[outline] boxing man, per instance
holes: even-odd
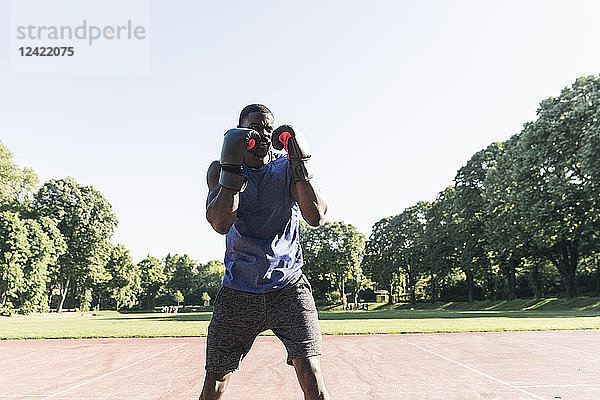
[[[224,138],[220,161],[215,161],[208,167],[207,180],[209,189],[206,216],[214,230],[226,235],[225,272],[222,286],[215,300],[213,313],[208,330],[204,387],[200,396],[200,400],[221,399],[231,376],[250,349],[257,335],[269,328],[283,343],[287,352],[287,363],[293,366],[306,399],[329,399],[320,369],[321,337],[318,316],[309,282],[301,269],[303,261],[299,238],[299,222],[301,217],[312,226],[320,226],[327,210],[326,202],[314,183],[310,162],[310,152],[304,136],[292,126],[283,125],[274,130],[274,117],[268,108],[258,103],[244,107],[240,115],[238,128],[227,131]],[[270,147],[283,151],[275,152]]]

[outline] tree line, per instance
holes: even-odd
[[[514,299],[518,297],[542,297],[549,294],[565,294],[571,298],[580,293],[599,294],[600,287],[600,77],[591,76],[578,79],[557,96],[543,100],[537,111],[537,119],[524,125],[523,130],[504,142],[496,142],[477,152],[457,172],[452,184],[441,191],[433,201],[420,201],[397,214],[376,222],[365,244],[352,233],[353,227],[342,223],[323,226],[306,235],[303,245],[307,270],[314,282],[338,282],[335,289],[345,300],[344,281],[358,291],[367,279],[375,287],[412,302],[422,299],[433,301],[491,299]],[[353,251],[345,247],[346,243],[354,246]],[[334,290],[325,284],[324,290]]]
[[[213,261],[203,264],[190,259],[187,255],[168,255],[160,260],[149,255],[137,264],[132,261],[129,251],[122,244],[114,245],[109,241],[118,222],[109,202],[94,187],[81,185],[71,178],[46,181],[36,192],[37,176],[30,168],[20,168],[12,162],[12,154],[0,142],[0,312],[10,314],[14,309],[23,313],[46,312],[52,307],[61,310],[65,307],[87,310],[94,308],[117,309],[139,307],[149,308],[157,305],[178,303],[199,304],[215,296],[219,288],[224,270],[223,263]]]
[[[301,223],[301,237],[305,269],[318,301],[344,303],[372,297],[374,289],[386,289],[393,299],[440,301],[537,297],[564,292],[569,298],[581,293],[600,294],[600,77],[590,76],[578,79],[557,96],[543,100],[537,111],[537,118],[505,142],[495,142],[473,155],[457,172],[452,184],[442,190],[433,201],[420,201],[399,213],[376,222],[368,239],[353,226],[343,222],[329,222],[315,229]],[[224,272],[223,264],[214,260],[203,265],[184,255],[169,255],[161,260],[150,256],[135,265],[125,246],[111,244],[110,239],[118,222],[108,201],[93,187],[80,185],[72,178],[49,180],[36,191],[37,177],[32,170],[16,166],[9,151],[0,142],[0,309],[39,312],[51,308],[76,307],[84,311],[94,307],[121,309],[176,303],[197,304],[216,295]]]

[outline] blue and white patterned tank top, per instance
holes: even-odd
[[[240,201],[236,219],[226,236],[226,249],[224,261],[226,272],[222,282],[224,286],[234,289],[257,293],[264,293],[274,291],[283,287],[302,273],[301,268],[303,263],[299,237],[299,220],[301,216],[299,206],[290,195],[290,170],[286,156],[271,152],[272,161],[257,170],[244,165],[242,173],[248,178],[246,190],[240,193]]]

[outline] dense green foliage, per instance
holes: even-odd
[[[535,121],[526,123],[522,131],[503,143],[493,143],[473,155],[457,172],[452,184],[441,191],[433,201],[420,201],[399,213],[376,222],[368,240],[349,223],[329,222],[314,229],[302,222],[300,232],[305,271],[319,303],[358,303],[360,299],[371,300],[387,291],[390,301],[467,301],[540,297],[563,293],[572,298],[579,293],[599,294],[600,287],[600,77],[581,77],[557,96],[541,101]],[[9,313],[16,309],[24,313],[66,308],[93,309],[149,308],[161,305],[200,305],[216,297],[224,271],[223,263],[213,261],[203,264],[190,259],[187,255],[170,254],[160,260],[149,255],[136,265],[125,246],[109,242],[118,222],[108,201],[93,186],[84,186],[69,178],[47,181],[36,191],[37,177],[32,170],[16,166],[9,151],[0,144],[0,312]]]
[[[194,261],[185,255],[168,255],[162,260],[149,256],[136,265],[125,246],[111,244],[110,239],[118,222],[110,204],[101,193],[90,186],[82,186],[71,178],[47,181],[35,192],[37,178],[31,169],[21,169],[12,162],[12,154],[0,143],[0,254],[0,314],[10,314],[17,310],[23,313],[48,311],[52,307],[60,310],[64,307],[83,310],[152,307],[156,305],[199,304],[216,296],[224,270],[222,263],[215,261],[203,264]]]
[[[316,228],[311,228],[305,223],[300,224],[300,238],[303,251],[304,265],[303,270],[314,287],[316,297],[335,301],[339,299],[346,305],[346,293],[348,284],[357,297],[359,291],[367,282],[360,266],[363,257],[365,241],[364,235],[357,231],[354,226],[340,222],[328,222]]]
[[[0,142],[0,313],[10,313],[15,307],[25,312],[42,312],[48,310],[47,287],[60,255],[64,253],[66,245],[54,219],[37,215],[32,211],[32,191],[37,181],[37,176],[29,169],[20,169],[12,161],[12,155]]]
[[[415,284],[421,296],[432,301],[461,299],[472,300],[541,296],[562,291],[569,297],[575,297],[580,289],[589,293],[600,293],[600,198],[599,193],[600,151],[600,77],[579,78],[558,96],[543,100],[537,112],[537,119],[524,125],[524,129],[504,143],[493,143],[475,154],[457,173],[452,186],[442,191],[431,205],[421,202],[398,215],[377,222],[367,243],[364,269],[378,286],[390,288],[395,295],[408,294],[415,301]]]
[[[69,289],[72,288],[82,309],[89,309],[92,299],[93,287],[105,279],[105,266],[111,256],[111,246],[109,240],[116,226],[117,222],[110,205],[103,195],[90,186],[81,186],[71,178],[52,180],[44,184],[34,196],[33,208],[35,215],[53,218],[58,223],[58,227],[66,242],[67,246],[66,251],[60,255],[55,269],[51,275],[51,285],[61,290],[61,300],[58,306],[60,311]]]

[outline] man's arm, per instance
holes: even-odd
[[[320,191],[312,181],[299,181],[290,183],[290,193],[299,206],[303,217],[309,225],[317,227],[322,224],[324,220],[324,216],[327,211],[327,205],[325,200]]]
[[[235,128],[227,131],[224,137],[220,161],[214,161],[209,167],[207,175],[207,181],[209,188],[206,217],[213,228],[220,234],[226,234],[236,219],[239,202],[239,192],[244,190],[247,182],[246,178],[242,173],[242,164],[247,151],[251,149],[260,139],[260,134],[252,129]]]
[[[305,137],[291,125],[283,125],[273,131],[272,138],[273,147],[278,150],[284,149],[288,155],[291,179],[290,188],[290,194],[299,205],[303,218],[312,226],[318,226],[322,224],[327,210],[327,205],[320,191],[317,187],[311,180],[313,177],[310,166],[310,151]]]
[[[237,212],[239,204],[239,192],[219,185],[219,179],[221,168],[219,161],[214,161],[209,167],[207,174],[207,182],[209,189],[206,205],[206,218],[216,232],[222,234],[226,234],[237,217]]]

